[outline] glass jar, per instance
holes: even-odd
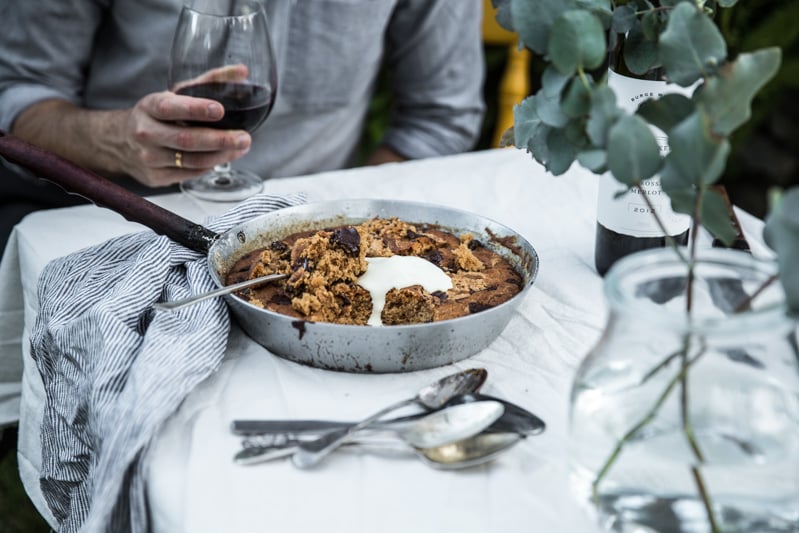
[[[604,530],[622,532],[799,532],[799,356],[796,321],[787,316],[780,282],[773,282],[753,298],[754,292],[776,273],[776,265],[735,250],[704,250],[694,265],[690,304],[687,296],[687,266],[671,248],[636,253],[616,263],[605,279],[605,293],[609,308],[608,322],[599,342],[580,365],[573,385],[570,409],[572,485]]]

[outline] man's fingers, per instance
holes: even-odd
[[[160,159],[160,167],[184,170],[191,170],[198,171],[208,170],[218,165],[230,162],[239,158],[246,154],[248,150],[240,150],[209,152],[190,152],[179,150],[164,150]]]
[[[195,78],[178,82],[171,88],[173,92],[178,92],[179,90],[188,86],[211,82],[241,82],[246,80],[250,74],[247,66],[242,64],[236,65],[230,65],[210,70]]]
[[[224,108],[220,103],[214,100],[179,95],[169,92],[161,92],[150,95],[141,101],[148,114],[157,120],[167,122],[194,121],[212,122],[221,119],[224,115]]]
[[[161,146],[171,149],[195,152],[204,152],[248,150],[251,145],[251,137],[247,132],[240,130],[219,130],[201,127],[184,127],[174,126],[167,129],[162,137]]]

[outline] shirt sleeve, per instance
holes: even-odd
[[[387,32],[387,64],[391,74],[394,97],[394,111],[383,142],[405,157],[419,158],[459,153],[473,148],[479,133],[485,107],[482,94],[485,67],[481,33],[482,5],[481,0],[404,0],[397,5]]]
[[[101,0],[15,0],[0,3],[0,18],[3,28],[0,34],[0,129],[10,130],[19,113],[31,105],[44,99],[59,98],[79,104],[82,97],[84,80],[91,53],[97,27],[100,23],[105,2]]]

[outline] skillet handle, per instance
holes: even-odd
[[[140,223],[180,244],[205,255],[219,235],[214,232],[157,205],[113,182],[79,166],[62,157],[31,144],[0,130],[0,156],[33,172],[41,178],[59,185],[68,193],[80,196],[99,206],[111,209],[130,221]]]

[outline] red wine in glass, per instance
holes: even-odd
[[[224,117],[217,121],[196,121],[179,123],[185,127],[214,128],[228,130],[243,130],[252,133],[264,122],[272,109],[277,89],[277,67],[265,11],[259,0],[194,0],[182,8],[178,21],[172,46],[169,80],[169,87],[177,94],[218,101],[225,110]],[[241,201],[261,191],[263,187],[263,178],[249,171],[232,168],[229,162],[215,167],[204,175],[180,182],[181,190],[198,198],[214,201]]]
[[[273,90],[265,86],[248,83],[224,82],[207,82],[195,85],[191,85],[178,89],[177,94],[214,100],[223,105],[225,111],[224,116],[221,120],[213,122],[187,121],[186,124],[190,126],[198,126],[222,129],[240,129],[252,132],[256,130],[266,118],[272,109],[275,95]]]

